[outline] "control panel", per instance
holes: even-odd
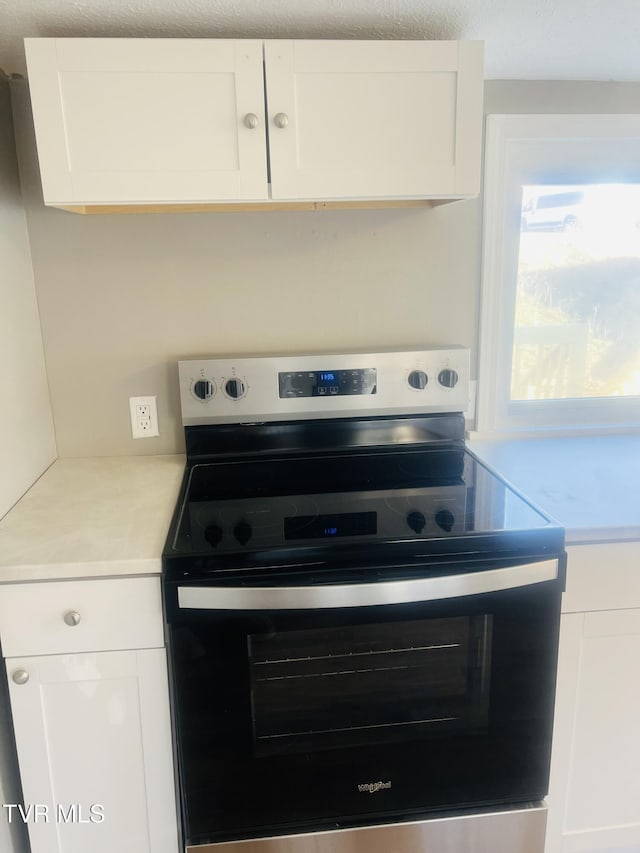
[[[352,353],[199,359],[180,361],[178,366],[183,424],[189,425],[309,419],[327,417],[373,416],[420,413],[461,412],[467,410],[469,395],[469,349],[453,346],[430,349]]]

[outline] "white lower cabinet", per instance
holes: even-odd
[[[14,809],[13,820],[27,820],[32,853],[175,853],[178,849],[166,658],[164,647],[46,654],[46,635],[41,636],[43,654],[7,657],[6,663],[15,736],[23,794],[22,815]],[[115,621],[128,600],[128,584],[132,584],[132,594],[140,601],[146,588],[158,602],[159,580],[150,578],[11,586],[0,590],[0,620],[15,597],[33,596],[36,616],[46,624],[45,601],[49,598],[53,637],[62,623],[70,635],[82,625],[89,635],[94,616],[104,624],[97,626],[94,639],[102,647],[109,644],[109,633],[103,626],[111,611]],[[1,621],[0,632],[11,648],[18,641],[10,624],[5,632]],[[159,609],[155,626],[146,615],[150,641],[162,623]],[[103,597],[103,606],[93,613],[90,606],[97,593]],[[112,641],[118,645],[118,630],[114,624]]]
[[[640,853],[640,544],[582,546],[569,549],[568,583],[563,606],[551,775],[546,853]]]

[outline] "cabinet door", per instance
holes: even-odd
[[[71,39],[25,39],[27,62],[44,196],[46,204],[189,202],[236,199],[266,198],[267,188],[262,42],[251,40],[149,39]],[[248,113],[257,117],[257,127],[244,124]]]
[[[640,610],[614,610],[598,612],[566,614],[562,618],[555,727],[549,800],[549,814],[546,853],[585,853],[589,851],[640,851],[640,673]]]
[[[289,41],[265,41],[265,57],[272,193],[274,199],[296,198],[319,199],[448,196],[478,193],[479,182],[482,106],[482,46],[479,42]]]
[[[178,853],[165,651],[161,649],[6,659],[11,703],[25,806],[32,853]]]

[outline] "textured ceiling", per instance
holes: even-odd
[[[485,41],[485,66],[487,79],[527,79],[640,81],[640,0],[0,0],[0,67],[9,73],[25,73],[22,39],[27,36],[116,36],[318,38],[410,38],[479,39]]]

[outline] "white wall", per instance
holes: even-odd
[[[10,94],[7,82],[0,79],[0,400],[0,518],[13,505],[55,458],[56,452],[31,262],[28,237],[18,178],[10,108]]]
[[[635,83],[556,81],[494,80],[485,82],[485,113],[544,113],[590,114],[605,113],[640,113],[640,82]]]

